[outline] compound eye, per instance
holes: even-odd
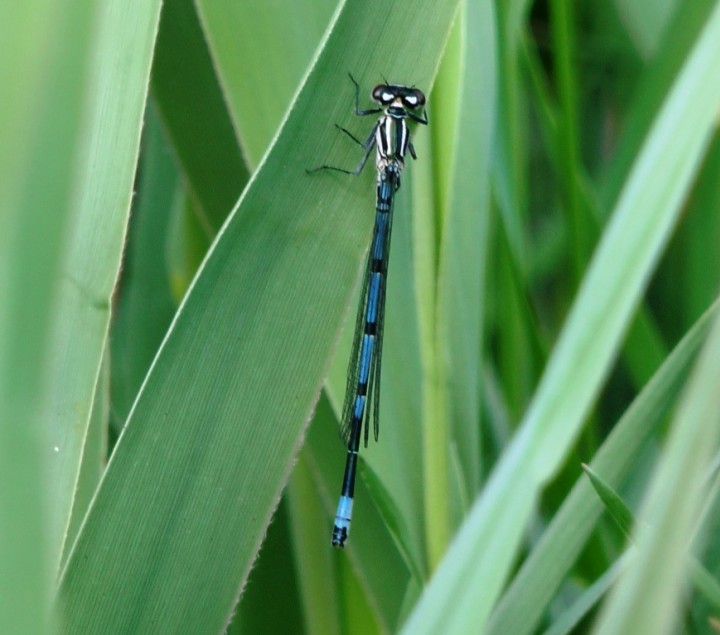
[[[372,99],[384,105],[390,104],[396,97],[395,92],[390,89],[387,85],[377,85],[373,90],[372,95]]]
[[[421,91],[417,90],[411,90],[403,97],[403,101],[406,106],[413,109],[425,105],[425,96]]]

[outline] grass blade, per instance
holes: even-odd
[[[506,576],[541,487],[555,473],[579,429],[606,375],[643,290],[679,214],[682,201],[706,149],[720,103],[720,84],[708,81],[720,52],[720,36],[712,40],[704,36],[693,49],[654,123],[620,197],[529,410],[518,433],[498,465],[481,498],[477,502],[405,628],[405,632],[464,632],[485,623]],[[715,28],[713,19],[704,33]],[[448,606],[452,617],[448,623]]]
[[[0,625],[9,633],[42,633],[50,630],[49,604],[51,583],[58,554],[57,532],[50,531],[46,523],[55,503],[48,494],[50,470],[60,450],[47,436],[42,415],[55,381],[46,364],[51,350],[50,333],[57,323],[57,301],[64,273],[61,263],[68,246],[65,239],[72,224],[74,188],[78,186],[78,167],[84,148],[82,138],[83,117],[89,85],[88,76],[96,3],[91,0],[63,3],[35,0],[0,4],[0,82],[3,94],[0,104],[0,314],[0,538]]]
[[[352,100],[352,86],[345,87],[346,101],[338,95],[349,67],[363,80],[391,60],[386,72],[432,76],[449,29],[455,3],[422,1],[412,16],[389,3],[348,0],[340,13],[323,51],[292,108],[279,136],[206,258],[175,319],[139,395],[63,575],[59,595],[67,632],[104,630],[109,623],[117,630],[142,631],[161,623],[167,631],[218,632],[226,624],[257,553],[321,389],[331,351],[369,233],[365,178],[350,183],[333,175],[308,175],[305,170],[318,162],[318,148],[331,150],[336,130],[331,124]],[[404,42],[388,35],[369,51],[359,34],[400,31],[405,34]],[[99,598],[96,591],[99,579],[106,591]],[[321,160],[338,160],[331,152]],[[407,39],[419,44],[408,48]]]

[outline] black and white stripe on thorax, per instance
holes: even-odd
[[[383,171],[390,162],[399,162],[400,170],[404,165],[404,160],[407,150],[409,141],[408,126],[405,117],[391,114],[386,114],[378,123],[376,134],[377,152],[377,167],[379,172]]]

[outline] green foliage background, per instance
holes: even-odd
[[[716,325],[720,192],[720,2],[612,2],[444,0],[317,0],[253,2],[202,0],[29,2],[0,5],[0,479],[0,622],[7,633],[587,633],[711,633],[720,622],[720,542],[717,537],[720,327]],[[332,551],[329,536],[344,458],[337,430],[360,269],[373,225],[373,169],[356,179],[305,170],[321,163],[355,166],[358,149],[334,128],[337,122],[362,136],[368,121],[354,119],[350,71],[367,92],[381,80],[414,84],[428,92],[431,126],[413,132],[419,159],[407,168],[396,203],[384,357],[380,441],[363,450],[353,530],[346,551]]]

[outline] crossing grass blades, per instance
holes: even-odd
[[[359,116],[380,115],[366,140],[362,142],[342,126],[336,126],[363,148],[364,154],[356,170],[350,170],[324,165],[309,171],[331,170],[356,176],[362,172],[373,149],[376,148],[377,185],[375,222],[371,246],[367,257],[348,373],[342,419],[342,435],[347,447],[347,456],[341,492],[332,533],[332,546],[343,547],[349,535],[352,512],[357,463],[362,429],[366,448],[368,442],[369,418],[372,418],[374,436],[377,441],[379,429],[378,422],[384,315],[390,239],[392,226],[394,196],[400,185],[400,176],[405,164],[405,156],[409,152],[413,159],[417,158],[410,136],[408,120],[424,125],[428,124],[425,93],[416,88],[387,83],[378,85],[372,90],[372,98],[379,107],[359,110],[359,83],[350,75],[355,88],[355,114]]]

